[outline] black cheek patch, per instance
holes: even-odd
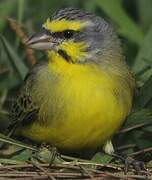
[[[61,50],[58,50],[59,55],[63,57],[67,62],[72,62],[71,58],[64,50],[60,49]]]

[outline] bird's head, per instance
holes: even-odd
[[[54,54],[55,55],[60,56],[69,63],[97,62],[100,60],[99,56],[107,56],[107,51],[110,56],[114,52],[118,51],[120,45],[116,34],[111,26],[104,20],[100,17],[96,16],[93,14],[76,9],[68,8],[61,10],[56,13],[50,18],[48,18],[42,27],[42,32],[34,35],[27,41],[27,44],[30,48],[42,50],[47,50],[50,55]]]

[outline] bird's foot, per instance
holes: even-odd
[[[58,152],[56,147],[52,146],[51,145],[44,142],[40,145],[39,150],[42,151],[40,150],[46,149],[50,151],[51,152],[53,153],[51,154],[57,154]]]
[[[125,165],[124,169],[124,173],[127,174],[128,171],[131,166],[135,171],[136,174],[141,174],[141,171],[147,171],[146,166],[145,168],[145,163],[142,161],[138,161],[132,158],[133,157],[128,157],[126,158],[121,155],[116,154],[115,155],[114,150],[111,140],[110,140],[106,141],[106,142],[103,147],[104,152],[116,158],[121,160]]]
[[[47,160],[49,160],[49,162],[51,165],[54,161],[55,163],[55,160],[60,158],[60,154],[57,149],[57,148],[45,143],[42,143],[40,147],[40,153],[42,156],[43,157],[43,155],[46,155],[46,156],[44,156],[45,160],[47,155]]]
[[[135,159],[129,156],[127,157],[126,158],[121,155],[115,154],[111,155],[116,158],[121,160],[124,164],[124,172],[126,175],[129,171],[130,167],[134,169],[135,170],[135,174],[141,174],[143,170],[144,171],[148,171],[147,170],[145,166],[145,163],[142,161],[135,160]]]
[[[39,147],[39,149],[37,153],[35,154],[35,158],[39,161],[40,161],[44,163],[49,163],[50,165],[54,163],[55,162],[57,162],[61,161],[60,155],[58,151],[57,152],[57,148],[45,143],[42,143]]]
[[[131,157],[127,157],[125,160],[125,162],[124,173],[127,174],[130,167],[134,167],[133,168],[136,172],[136,174],[141,174],[141,171],[147,171],[146,166],[145,168],[145,163],[142,161],[138,161],[134,159]]]

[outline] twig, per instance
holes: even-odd
[[[102,164],[90,162],[74,162],[76,163],[70,162],[63,162],[63,164],[67,165],[71,164],[76,165],[88,165],[96,167],[102,167],[100,168],[106,167],[104,168],[109,168],[117,170],[122,170],[122,168],[117,166],[114,166],[110,164]]]
[[[30,173],[25,172],[13,173],[4,173],[6,172],[0,174],[1,177],[30,177],[41,176],[45,176],[43,177],[48,178],[48,175],[43,172],[28,172]],[[81,178],[82,174],[80,173],[56,173],[52,172],[54,173],[49,173],[49,175],[52,175],[56,177],[69,177],[80,176]]]
[[[50,168],[50,164],[40,164],[41,167],[56,169],[66,169],[64,168],[74,170],[80,170],[80,167],[77,165],[75,165],[71,163],[72,164],[51,164],[51,166]],[[22,165],[18,164],[20,165],[10,165],[0,166],[0,171],[10,169],[14,170],[15,169],[25,169],[32,168],[33,166],[33,164],[20,164]],[[99,171],[94,169],[90,169],[92,168],[88,169],[91,170],[93,172],[99,173]]]
[[[126,128],[123,129],[118,132],[118,134],[125,133],[132,130],[143,127],[144,126],[146,126],[152,124],[151,122],[147,122],[149,123],[145,123],[137,124],[133,126]]]
[[[124,149],[133,148],[137,146],[134,144],[126,144],[128,145],[124,145],[119,147],[115,149],[116,151],[119,150],[126,150]]]
[[[12,173],[8,172],[9,173],[4,172],[0,173],[0,177],[30,177],[41,176],[45,176],[43,177],[48,178],[48,174],[57,178],[59,177],[62,178],[79,178],[77,177],[81,178],[84,177],[82,178],[90,177],[87,175],[82,175],[82,173],[77,172],[79,173],[64,172],[51,172],[47,174],[43,172],[28,172],[30,173],[21,171],[17,173],[10,172]],[[99,176],[98,174],[97,177]]]
[[[84,167],[80,165],[79,164],[80,169],[81,169],[92,179],[94,179],[94,176]]]
[[[88,160],[77,158],[65,155],[62,155],[61,153],[60,157],[65,160],[70,161],[75,161],[86,162],[90,162]]]
[[[27,61],[30,66],[34,65],[37,61],[34,55],[34,50],[28,48],[25,44],[25,43],[28,38],[26,34],[25,33],[17,23],[14,19],[10,18],[7,18],[7,22],[8,21],[11,28],[16,34],[19,38],[21,42],[24,46],[25,48],[25,52],[27,57]]]
[[[116,178],[120,178],[121,180],[124,179],[124,180],[131,179],[143,179],[141,180],[146,179],[147,179],[147,177],[148,176],[142,175],[126,175],[120,174],[120,175],[115,173],[111,174],[113,173],[106,173],[106,174]],[[152,176],[150,177],[148,177],[148,179],[150,178],[151,180]]]
[[[56,180],[56,178],[55,178],[44,169],[40,164],[36,163],[35,164],[32,160],[33,167],[34,166],[43,172],[47,175],[48,175],[49,179],[54,180]]]
[[[149,179],[151,178],[151,174],[150,173],[146,175],[125,175],[121,173],[123,173],[121,170],[117,173],[106,172],[104,168],[103,172],[102,170],[97,170],[94,168],[81,168],[86,171],[85,172],[84,174],[80,173],[80,165],[78,168],[78,163],[75,164],[75,166],[71,163],[66,165],[64,164],[52,164],[51,167],[48,165],[50,164],[38,164],[38,167],[34,162],[34,167],[33,164],[15,165],[0,166],[0,178],[7,179],[11,178],[18,179],[24,178],[24,180],[29,179],[48,179],[48,177],[54,178],[71,179],[87,179],[89,180],[91,178],[95,180],[106,179],[146,179],[146,176],[148,180]],[[35,170],[34,169],[35,165],[39,171]],[[82,165],[89,165],[83,162]],[[49,172],[50,168],[54,172]],[[47,170],[42,167],[48,168],[48,171],[45,171]],[[71,172],[72,168],[75,171]],[[60,170],[65,170],[65,172],[64,172]],[[7,169],[8,167],[9,169],[9,170]],[[19,171],[16,170],[19,169]],[[92,173],[94,174],[92,175],[91,172]],[[92,176],[91,176],[90,176],[91,173]]]
[[[147,148],[140,150],[136,152],[134,152],[128,155],[130,156],[134,156],[145,153],[150,152],[152,151],[152,147],[148,147],[150,148]]]
[[[6,178],[10,178],[9,177],[17,179],[18,178],[26,178],[33,179],[33,178],[37,179],[41,178],[41,179],[45,178],[45,179],[49,177],[43,172],[24,172],[20,171],[20,172],[13,173],[7,172],[9,173],[4,172],[0,173],[0,177]],[[112,173],[106,172],[101,171],[101,173],[94,176],[94,179],[102,179],[100,178],[109,179],[107,178],[116,179],[116,178],[123,179],[147,179],[145,178],[150,179],[152,178],[152,176],[138,175],[125,175],[116,173]],[[82,175],[82,173],[76,173],[66,172],[62,173],[58,172],[50,172],[52,173],[48,173],[48,174],[53,176],[57,178],[61,178],[76,179],[87,179],[90,177],[87,175]]]

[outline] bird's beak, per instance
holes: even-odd
[[[35,34],[30,37],[26,42],[26,44],[29,48],[41,50],[49,50],[53,49],[56,43],[54,42],[52,37],[50,36],[52,35],[48,35],[44,32],[40,32],[40,33]]]

